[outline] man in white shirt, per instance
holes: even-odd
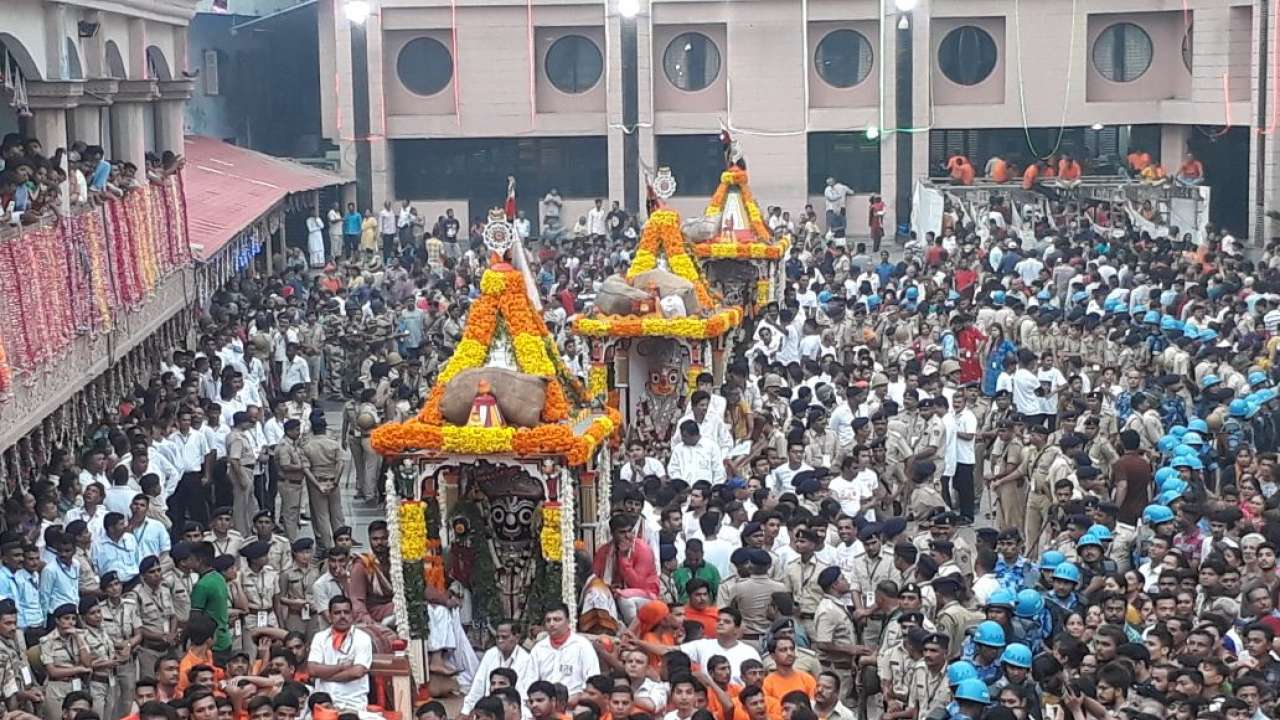
[[[1026,417],[1035,417],[1041,413],[1041,406],[1039,394],[1040,386],[1040,381],[1037,375],[1032,369],[1035,363],[1036,357],[1034,353],[1024,348],[1018,352],[1018,369],[1014,372],[1011,385],[1014,405],[1018,413]]]
[[[587,224],[588,234],[594,237],[603,237],[607,236],[607,212],[602,206],[602,199],[596,198],[594,207],[587,212]]]
[[[814,469],[809,465],[803,462],[805,444],[798,440],[793,442],[789,442],[787,448],[787,462],[772,470],[768,477],[768,486],[778,495],[794,491],[792,480],[797,473]]]
[[[631,441],[628,446],[627,460],[620,470],[620,477],[622,481],[640,483],[646,476],[653,475],[665,480],[666,470],[660,461],[648,455],[644,443],[639,441]]]
[[[832,478],[829,483],[829,496],[841,504],[841,515],[857,516],[863,504],[871,501],[878,483],[878,475],[871,465],[872,458],[870,448],[858,447],[842,461],[840,473]]]
[[[352,626],[353,617],[352,600],[341,595],[330,599],[328,605],[329,627],[313,636],[307,661],[308,671],[314,682],[315,691],[328,693],[336,710],[364,711],[368,705],[369,682],[368,677],[373,661],[373,640],[366,631]]]
[[[680,423],[680,442],[674,445],[667,466],[667,477],[681,480],[691,484],[703,479],[714,485],[721,485],[726,478],[722,452],[717,444],[711,440],[701,436],[698,423],[691,419],[687,419]]]
[[[827,177],[824,191],[825,211],[827,228],[830,229],[835,217],[839,214],[839,210],[845,207],[846,198],[855,194],[847,185],[836,181],[835,177]]]
[[[527,695],[528,686],[537,679],[537,671],[533,663],[530,653],[521,646],[521,639],[513,620],[502,620],[496,627],[496,644],[485,652],[473,676],[469,690],[461,705],[461,714],[469,714],[477,702],[488,693],[490,673],[499,668],[509,668],[516,673],[517,680],[515,688],[523,697]]]
[[[954,423],[954,454],[955,468],[952,476],[953,508],[961,514],[962,522],[973,523],[975,514],[974,467],[976,461],[975,442],[978,426],[976,415],[967,405],[966,392],[958,392],[954,395],[952,412]]]
[[[82,491],[95,482],[100,483],[104,488],[109,486],[110,482],[105,472],[106,460],[105,453],[97,449],[90,449],[82,455],[82,469],[79,476]]]
[[[537,679],[564,685],[569,693],[569,705],[574,705],[585,688],[587,678],[600,673],[599,661],[593,645],[584,637],[574,632],[570,624],[568,608],[562,603],[551,607],[544,615],[544,626],[548,635],[537,642],[530,653]]]
[[[740,640],[742,619],[740,612],[731,606],[719,609],[715,638],[705,638],[682,644],[678,648],[690,657],[692,662],[706,667],[712,657],[718,655],[725,657],[729,661],[731,669],[731,683],[743,684],[741,665],[748,660],[761,661],[759,653],[752,647]]]
[[[281,381],[281,392],[287,396],[291,391],[296,385],[309,385],[311,381],[309,366],[305,358],[298,354],[296,345],[290,342],[286,347],[286,359],[283,366]]]
[[[728,427],[724,420],[724,399],[720,398],[720,410],[718,414],[712,411],[712,396],[708,391],[697,390],[690,397],[689,411],[680,417],[676,423],[677,431],[671,439],[672,445],[678,445],[681,441],[680,428],[685,420],[691,420],[698,424],[700,436],[713,441],[720,450],[722,455],[726,455],[733,447],[732,436]]]
[[[1037,377],[1042,389],[1040,400],[1040,414],[1049,417],[1056,417],[1058,410],[1058,403],[1059,391],[1067,385],[1066,377],[1054,364],[1054,359],[1052,353],[1046,352],[1040,356],[1040,365],[1037,371]]]

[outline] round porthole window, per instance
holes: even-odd
[[[579,94],[588,91],[597,84],[602,76],[603,68],[603,59],[601,51],[593,41],[581,35],[566,35],[556,40],[548,50],[544,63],[544,70],[548,79],[556,89],[568,94]]]
[[[432,38],[420,37],[412,40],[403,47],[398,54],[396,66],[397,75],[403,85],[416,95],[429,96],[440,92],[450,83],[453,71],[453,62],[449,50],[440,42]]]
[[[1095,69],[1106,79],[1115,82],[1131,82],[1143,76],[1150,67],[1153,56],[1153,46],[1151,38],[1144,29],[1133,23],[1122,22],[1107,27],[1098,37],[1094,44],[1092,56]]]
[[[945,36],[939,47],[938,54],[939,67],[946,78],[959,85],[971,86],[979,84],[988,78],[994,70],[997,58],[997,48],[995,42],[987,31],[975,26],[964,26],[954,29]]]
[[[817,46],[814,59],[815,67],[819,76],[827,83],[837,88],[849,88],[862,82],[869,76],[873,62],[873,53],[869,41],[858,31],[847,29],[839,29],[831,32],[824,37]]]
[[[714,42],[704,34],[697,32],[686,32],[675,37],[668,45],[663,56],[663,70],[668,80],[679,89],[689,92],[695,92],[705,89],[719,76],[721,60],[720,53]]]

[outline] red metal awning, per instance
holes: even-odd
[[[251,225],[289,194],[353,182],[337,174],[229,144],[211,137],[189,136],[185,140],[185,164],[184,174],[188,221],[193,257],[200,262],[207,261],[238,234]]]

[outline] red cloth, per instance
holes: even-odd
[[[957,345],[959,349],[960,379],[961,383],[977,382],[981,381],[983,369],[979,351],[983,342],[986,338],[982,332],[973,326],[969,326],[962,329],[956,336]]]
[[[634,539],[629,555],[623,556],[614,556],[614,566],[613,587],[620,588],[642,590],[656,597],[659,592],[658,572],[653,553],[645,541],[641,539]],[[605,570],[611,555],[614,555],[614,543],[610,541],[596,551],[593,562],[593,572],[598,577],[605,578]]]

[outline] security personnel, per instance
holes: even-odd
[[[213,544],[215,557],[222,555],[236,555],[245,541],[243,536],[239,531],[232,527],[233,512],[231,507],[219,507],[214,510],[211,516],[210,530],[205,533],[204,540]]]
[[[134,699],[134,688],[137,678],[136,651],[141,642],[141,621],[136,599],[131,595],[126,598],[121,581],[110,571],[100,577],[100,586],[105,599],[99,606],[102,616],[102,624],[122,659],[121,663],[113,671],[114,686],[111,691],[110,703],[107,712],[110,717],[122,717],[128,714]]]
[[[1040,423],[1034,423],[1028,427],[1029,446],[1024,454],[1023,475],[1029,479],[1029,490],[1024,534],[1028,554],[1034,556],[1039,554],[1043,535],[1045,531],[1049,510],[1053,502],[1053,488],[1056,481],[1068,477],[1071,472],[1071,463],[1057,446],[1048,443],[1049,429]]]
[[[982,618],[980,613],[965,608],[958,599],[963,580],[955,574],[934,577],[932,586],[937,596],[938,609],[935,621],[939,632],[948,637],[946,662],[960,657],[964,637],[969,628],[977,624]]]
[[[857,629],[845,601],[849,591],[849,585],[837,567],[827,567],[818,574],[817,582],[823,594],[815,614],[814,632],[810,637],[824,666],[840,676],[841,688],[847,688],[852,696],[855,687],[853,682],[854,670],[858,657],[865,652],[865,648],[857,644]]]
[[[894,560],[891,554],[883,553],[883,528],[877,524],[868,524],[858,531],[858,536],[863,546],[864,553],[852,559],[851,585],[854,606],[860,613],[875,605],[875,589],[882,582],[888,580],[900,582],[900,575],[894,565]]]
[[[284,436],[274,448],[274,458],[279,468],[280,476],[279,492],[281,497],[281,523],[289,542],[298,536],[303,492],[309,470],[309,465],[306,454],[302,450],[300,438],[303,426],[298,419],[290,419],[284,422]],[[273,548],[271,565],[278,571],[283,571],[285,561],[288,557],[288,544],[286,540],[279,558],[275,557],[277,550]],[[258,522],[255,517],[255,527]],[[263,539],[260,533],[258,539]]]
[[[154,555],[143,559],[139,564],[141,581],[131,593],[138,609],[142,639],[138,650],[139,672],[141,677],[156,677],[156,665],[158,660],[178,645],[179,624],[175,612],[172,591],[165,585],[163,567]]]
[[[48,676],[44,689],[43,708],[42,716],[46,718],[62,718],[62,702],[72,692],[87,690],[88,671],[92,664],[92,657],[83,631],[77,628],[78,607],[68,603],[55,608],[52,614],[56,629],[41,638],[39,642],[40,657]]]
[[[918,720],[923,720],[936,710],[944,708],[951,699],[951,693],[947,683],[946,670],[947,662],[951,654],[948,644],[948,635],[941,631],[928,636],[923,642],[924,648],[923,658],[914,666],[906,704],[909,712],[914,711],[914,717]]]
[[[931,543],[935,541],[952,542],[955,565],[964,575],[972,579],[973,571],[974,548],[968,540],[955,533],[955,527],[960,515],[944,510],[940,510],[933,514],[930,526],[927,531],[919,533],[913,538],[913,542],[921,553],[931,552]]]
[[[262,542],[268,546],[267,565],[279,573],[289,564],[291,553],[291,540],[276,532],[276,525],[269,510],[261,510],[253,518],[254,535],[248,540]]]
[[[1038,686],[1031,674],[1033,654],[1029,646],[1021,643],[1010,643],[1004,650],[1000,658],[1001,670],[1001,677],[989,686],[991,691],[998,694],[1004,687],[1012,687],[1024,693],[1032,703],[1030,707],[1040,707],[1040,695]]]
[[[878,684],[885,701],[895,699],[901,702],[905,700],[909,690],[911,678],[909,670],[915,663],[907,648],[907,636],[911,631],[924,632],[921,628],[925,617],[918,610],[901,613],[896,619],[897,630],[891,634],[895,638],[891,643],[889,637],[891,633],[885,632],[886,640],[877,653],[877,663],[876,668]]]
[[[274,598],[279,582],[277,571],[269,566],[267,556],[269,552],[268,544],[261,541],[254,541],[240,549],[240,554],[246,565],[237,575],[234,581],[239,587],[247,604],[247,612],[244,617],[242,640],[245,651],[252,656],[256,649],[256,641],[251,630],[261,627],[279,627],[275,614]]]
[[[817,575],[830,565],[817,559],[815,553],[824,541],[813,529],[800,529],[792,540],[792,547],[799,555],[788,563],[785,569],[783,580],[795,601],[801,624],[807,636],[812,636],[814,625],[814,617],[823,593],[817,582]]]
[[[170,556],[174,564],[174,572],[165,573],[163,581],[172,598],[174,612],[179,626],[184,625],[190,616],[191,606],[191,593],[198,576],[194,576],[194,568],[190,543],[180,542],[173,546]],[[188,523],[195,526],[198,532],[198,524]]]
[[[114,646],[114,642],[103,625],[102,613],[97,599],[87,597],[80,600],[79,609],[83,636],[93,663],[88,688],[95,709],[104,714],[113,712],[112,705],[115,701],[116,674],[121,659]]]
[[[963,658],[973,664],[979,679],[989,684],[1000,677],[1000,658],[1006,644],[1004,628],[998,622],[986,620],[978,624],[972,636],[965,641]]]
[[[1021,438],[1016,431],[1012,420],[1006,419],[996,424],[995,439],[991,448],[991,468],[990,481],[994,494],[994,502],[997,514],[997,527],[1002,530],[1010,528],[1021,530],[1024,524],[1028,483],[1023,470],[1024,446]]]
[[[312,563],[314,540],[310,538],[298,538],[291,546],[292,560],[279,576],[279,592],[275,599],[276,617],[282,619],[285,630],[298,632],[310,637],[318,627],[310,611],[310,591],[319,576],[318,570]]]
[[[18,613],[15,602],[11,599],[2,599],[0,603],[0,617],[7,620],[0,624],[0,684],[0,693],[7,698],[15,698],[18,702],[17,709],[39,711],[43,698],[43,691],[34,681],[34,676],[27,653],[27,647],[23,633],[18,631],[16,618]]]

